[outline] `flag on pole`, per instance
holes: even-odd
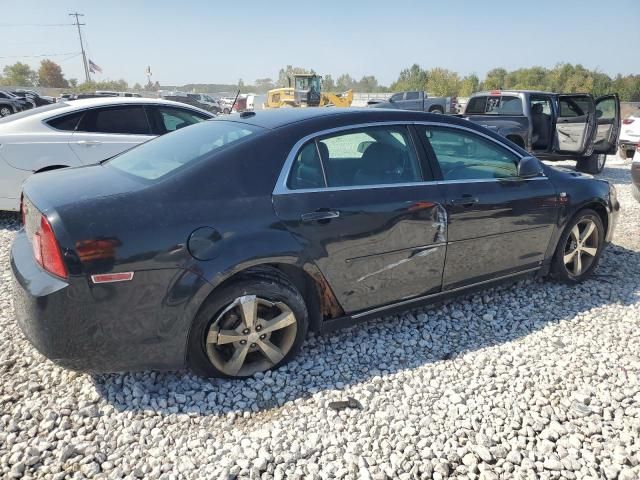
[[[89,60],[89,69],[91,73],[94,73],[99,72],[97,73],[102,73],[102,69],[90,59]]]

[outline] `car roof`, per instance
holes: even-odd
[[[500,94],[500,95],[509,94],[523,94],[521,93],[530,94],[557,95],[556,93],[545,91],[521,89],[523,90],[505,90],[495,89],[497,90],[483,91],[474,93],[471,97],[482,96],[488,96]]]
[[[88,107],[116,105],[133,103],[134,104],[158,104],[158,103],[174,105],[180,105],[184,106],[185,104],[170,101],[159,98],[127,97],[112,96],[107,95],[103,96],[74,100],[65,100],[65,103],[70,105],[84,108]]]
[[[258,110],[254,112],[246,112],[220,117],[216,120],[229,120],[240,121],[268,129],[274,129],[302,122],[313,122],[324,123],[328,121],[333,121],[341,123],[359,123],[393,121],[437,121],[443,123],[459,123],[467,125],[469,121],[447,115],[396,109],[367,108],[309,107],[307,108],[291,108]]]

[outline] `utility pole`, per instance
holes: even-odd
[[[80,43],[81,49],[86,80],[87,82],[91,81],[86,55],[83,44],[80,26],[86,24],[82,23],[83,24],[79,23],[79,17],[85,14],[75,13],[70,13],[69,16],[74,16],[76,21],[75,24],[77,27]]]

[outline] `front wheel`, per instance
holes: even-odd
[[[596,174],[601,173],[604,168],[606,161],[606,155],[604,154],[594,153],[587,157],[580,157],[577,162],[576,169],[579,171],[592,174]]]
[[[299,350],[307,333],[308,315],[304,300],[298,290],[284,277],[276,272],[268,271],[245,276],[218,291],[214,291],[197,316],[190,336],[189,357],[190,366],[199,373],[209,377],[241,378],[280,367],[293,358]]]
[[[11,115],[13,112],[11,108],[7,106],[4,106],[0,107],[0,117],[5,117]]]
[[[565,230],[559,241],[552,263],[552,275],[556,278],[571,283],[578,283],[587,279],[596,268],[603,249],[605,232],[601,218],[595,211],[588,209],[580,211]]]

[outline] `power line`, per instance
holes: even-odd
[[[16,24],[4,23],[0,23],[0,27],[55,27],[68,26],[72,26],[76,25],[74,23],[68,24],[64,23],[56,24]]]
[[[61,56],[76,55],[80,53],[78,52],[68,52],[66,53],[54,53],[50,54],[30,55],[20,55],[4,56],[0,56],[0,59],[17,58],[31,58],[48,57]]]

